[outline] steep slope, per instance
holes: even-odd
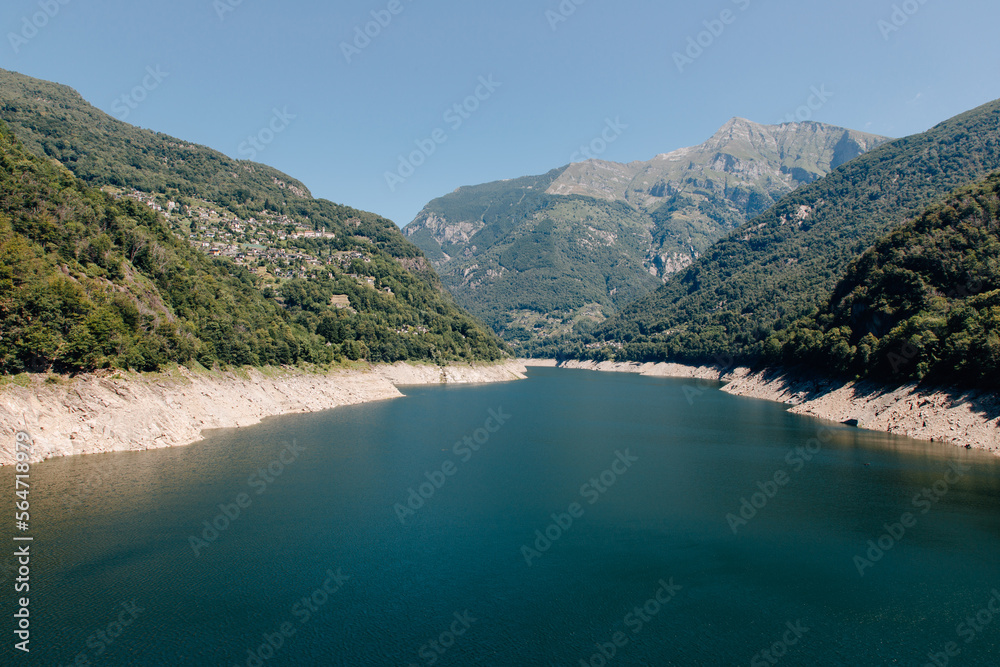
[[[403,237],[394,223],[374,214],[324,200],[313,199],[304,184],[264,164],[234,160],[212,149],[124,123],[93,107],[69,87],[0,69],[0,117],[32,153],[57,160],[82,180],[93,186],[116,186],[175,197],[198,197],[245,219],[266,210],[288,215],[312,230],[345,231],[345,223],[352,221],[351,233],[343,236],[359,236],[398,258],[423,259],[420,251]]]
[[[739,118],[729,121],[705,144],[660,155],[650,161],[624,164],[593,160],[554,170],[545,175],[466,187],[430,203],[404,231],[427,254],[456,298],[510,340],[528,342],[587,327],[581,321],[599,321],[633,299],[656,288],[660,280],[688,266],[710,244],[800,186],[815,181],[841,164],[886,141],[880,137],[815,123],[763,126]],[[532,257],[527,267],[524,262],[525,246]]]
[[[198,360],[202,363],[292,363],[300,361],[326,362],[334,356],[321,339],[290,322],[278,306],[255,290],[246,272],[231,272],[177,239],[151,210],[128,200],[118,202],[84,184],[58,165],[27,153],[4,125],[0,122],[0,372],[38,371],[52,368],[77,371],[109,366],[153,370],[170,361]]]
[[[265,198],[274,203],[311,199],[311,195],[303,184],[266,165],[232,160],[218,152],[171,137],[129,125],[93,107],[71,88],[0,69],[0,114],[31,152],[53,158],[71,169],[76,176],[91,184],[125,186],[146,192],[166,192],[173,189],[184,195],[204,197],[221,205],[246,204],[263,206]]]
[[[972,185],[960,189],[913,220],[898,227],[853,262],[820,312],[769,338],[764,347],[766,362],[787,365],[807,364],[839,374],[896,383],[913,380],[994,389],[1000,387],[1000,172]]]
[[[654,211],[677,194],[690,194],[702,201],[710,200],[712,191],[725,192],[733,188],[757,189],[763,193],[771,193],[815,181],[839,166],[883,143],[885,138],[814,122],[792,123],[766,127],[741,118],[733,118],[724,125],[706,143],[660,155],[649,161],[622,164],[593,160],[571,165],[548,187],[549,194],[575,194],[628,202],[638,208]],[[692,206],[685,211],[690,214],[697,211],[698,206]],[[734,205],[738,199],[727,197]],[[698,192],[698,186],[710,192]]]
[[[611,346],[618,357],[704,361],[719,353],[753,356],[774,329],[781,329],[823,301],[852,260],[873,245],[878,238],[956,188],[982,178],[1000,167],[1000,102],[993,102],[947,121],[929,131],[887,144],[853,161],[815,183],[792,193],[776,206],[715,245],[700,260],[652,294],[633,304],[598,332],[597,341],[580,340],[573,354],[584,354],[588,343],[593,353],[610,354],[599,348]]]
[[[50,353],[26,339],[5,369],[40,368],[50,364],[87,368],[109,364],[148,367],[183,358],[250,364],[346,358],[391,361],[406,359],[494,359],[505,355],[502,342],[454,304],[420,251],[388,219],[311,197],[302,185],[272,168],[230,159],[210,149],[127,125],[95,109],[69,88],[0,70],[0,116],[10,120],[10,130],[44,159],[30,161],[35,170],[58,160],[91,185],[115,190],[113,197],[89,191],[81,181],[51,183],[39,175],[37,189],[4,202],[12,227],[4,233],[20,263],[10,259],[17,296],[17,271],[27,271],[42,298],[49,300],[49,276],[54,269],[80,282],[80,274],[112,283],[119,292],[143,291],[163,306],[164,317],[192,320],[186,332],[208,346],[193,342],[193,349],[166,346],[143,363],[119,352],[72,360]],[[203,234],[222,237],[222,226],[240,229],[259,221],[261,238],[211,249],[213,253],[232,257],[211,259],[190,247],[188,222],[200,218]],[[208,323],[216,314],[264,309],[252,319],[234,316],[216,327]],[[100,304],[92,299],[67,320],[68,332]],[[87,191],[79,208],[63,206],[64,191]],[[33,221],[21,230],[18,220],[34,220],[33,205],[45,214],[41,233]],[[271,331],[279,323],[294,330],[295,344]],[[196,303],[197,318],[180,305],[186,297]],[[119,281],[121,272],[128,279],[153,281],[140,287]],[[140,266],[144,253],[156,258],[152,266]],[[20,326],[36,316],[29,307]],[[41,263],[25,269],[28,255]],[[130,221],[116,227],[117,212]],[[231,291],[220,288],[218,281],[229,281]],[[272,343],[285,352],[267,351]]]

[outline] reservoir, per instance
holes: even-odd
[[[729,396],[716,383],[536,367],[525,381],[492,385],[402,388],[406,398],[267,420],[259,426],[206,434],[207,440],[190,447],[53,460],[32,466],[31,654],[13,649],[16,563],[11,545],[0,563],[0,605],[9,621],[0,659],[4,665],[562,665],[932,665],[995,666],[1000,658],[1000,459],[985,453],[876,433],[790,414],[779,404]],[[3,489],[14,489],[14,469],[2,470]]]

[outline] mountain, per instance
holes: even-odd
[[[853,262],[821,311],[770,337],[765,344],[765,360],[775,365],[820,367],[831,373],[895,383],[925,380],[939,384],[996,389],[1000,386],[1000,172],[959,190],[877,241],[874,247]]]
[[[573,355],[595,354],[633,359],[670,359],[701,363],[722,352],[749,358],[761,353],[764,340],[823,303],[853,260],[871,247],[883,235],[959,187],[983,178],[1000,167],[1000,101],[992,102],[942,123],[930,131],[888,143],[854,160],[824,178],[789,195],[777,205],[712,246],[698,261],[657,290],[626,309],[590,338],[573,343]]]
[[[210,149],[122,123],[92,107],[70,88],[0,70],[0,116],[4,121],[0,176],[0,241],[4,259],[0,266],[0,369],[3,373],[45,369],[86,370],[107,366],[155,369],[171,361],[255,365],[365,358],[372,361],[421,360],[493,360],[506,355],[503,343],[455,304],[422,254],[390,220],[312,197],[301,183],[269,167],[230,159]]]
[[[292,204],[312,198],[305,185],[266,165],[236,161],[210,149],[124,123],[91,106],[74,89],[0,69],[0,115],[16,133],[29,151],[55,159],[72,170],[77,177],[93,185],[116,185],[148,192],[176,191],[183,195],[204,197],[223,206],[233,203],[254,206],[260,198]]]
[[[74,371],[114,366],[153,370],[170,361],[198,360],[205,364],[247,361],[282,363],[326,360],[327,352],[319,339],[285,321],[279,306],[254,289],[247,274],[231,273],[175,237],[151,210],[130,200],[118,201],[83,184],[61,166],[27,153],[4,125],[0,129],[0,368],[5,373],[53,368]]]
[[[656,156],[650,161],[625,164],[594,160],[569,165],[545,174],[463,188],[431,202],[404,231],[428,256],[457,300],[509,340],[525,342],[585,329],[662,284],[662,280],[690,265],[712,243],[802,185],[814,182],[842,164],[887,141],[881,137],[812,122],[765,126],[735,117],[702,145]]]
[[[349,221],[358,228],[351,235],[367,238],[371,243],[397,257],[422,260],[422,253],[404,238],[394,223],[374,214],[312,197],[304,184],[264,164],[234,160],[215,150],[121,122],[90,105],[72,88],[0,69],[0,115],[30,152],[60,162],[83,181],[94,186],[112,186],[179,198],[196,197],[245,219],[266,210],[290,216],[309,229],[331,231]]]

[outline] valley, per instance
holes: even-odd
[[[195,5],[14,0],[0,5],[10,44],[0,71],[0,485],[10,509],[6,538],[18,546],[0,558],[0,611],[17,625],[0,646],[0,665],[412,666],[876,666],[996,667],[1000,638],[992,629],[1000,533],[1000,101],[996,7],[987,2],[681,3],[504,2],[211,2]]]
[[[794,123],[768,127],[735,117],[702,145],[661,154],[649,161],[620,164],[593,159],[556,169],[546,174],[466,187],[429,203],[403,231],[428,257],[460,304],[481,318],[522,353],[551,348],[551,340],[571,333],[585,334],[631,302],[651,292],[699,258],[711,245],[797,188],[817,180],[848,161],[886,142],[885,138],[817,123]]]

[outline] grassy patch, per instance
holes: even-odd
[[[15,375],[7,375],[9,374],[0,375],[0,387],[11,386],[15,386],[27,388],[31,386],[31,375],[27,373],[22,373]]]

